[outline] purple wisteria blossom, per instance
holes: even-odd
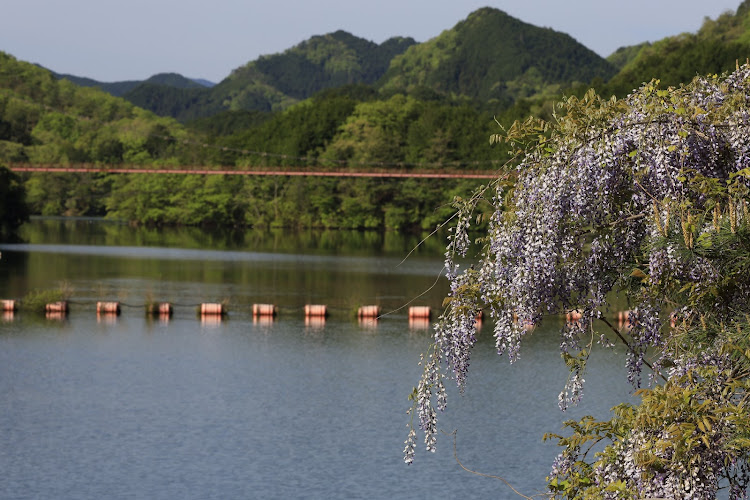
[[[568,98],[557,121],[541,135],[538,129],[514,129],[520,137],[535,137],[534,145],[526,149],[514,170],[515,184],[509,201],[500,182],[489,188],[494,209],[473,266],[460,271],[457,260],[466,256],[472,244],[468,235],[477,197],[459,203],[446,254],[446,273],[451,285],[446,307],[435,328],[433,349],[424,361],[424,373],[415,392],[415,410],[428,450],[435,450],[436,414],[446,406],[443,378],[452,377],[461,389],[466,382],[471,352],[476,342],[476,316],[482,310],[490,312],[497,351],[512,363],[520,357],[528,325],[576,309],[581,318],[566,322],[560,333],[560,349],[571,373],[559,396],[562,410],[583,397],[586,362],[594,349],[613,342],[603,334],[612,333],[606,318],[614,294],[625,293],[632,306],[629,331],[616,331],[616,342],[626,342],[628,378],[635,388],[641,385],[642,371],[648,367],[649,387],[675,377],[692,377],[693,369],[732,365],[721,352],[733,343],[719,340],[734,317],[750,314],[750,278],[741,259],[748,253],[741,238],[749,232],[748,201],[750,170],[750,67],[744,65],[728,76],[699,78],[683,89],[662,89],[652,81],[621,101],[601,101],[591,93],[580,99]],[[740,498],[747,484],[747,465],[743,457],[707,446],[701,470],[662,467],[657,474],[640,463],[638,448],[656,440],[667,441],[675,435],[668,430],[635,430],[614,443],[610,451],[620,462],[602,462],[591,470],[594,486],[620,481],[639,495],[676,498],[712,498],[722,480],[730,484],[732,498]],[[556,462],[554,476],[569,474],[571,451]],[[407,463],[413,460],[415,433],[411,428],[405,451]],[[667,447],[659,463],[671,464],[674,457]],[[728,248],[736,248],[739,257],[726,257]],[[511,133],[505,139],[512,143],[518,138]]]

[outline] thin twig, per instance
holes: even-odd
[[[533,500],[533,497],[526,496],[518,491],[505,479],[501,477],[493,475],[482,473],[469,469],[462,464],[458,457],[457,452],[457,430],[455,430],[449,434],[444,431],[441,431],[447,435],[453,435],[454,458],[461,468],[466,471],[473,474],[480,476],[499,480],[506,484],[512,491],[521,497],[528,500]]]
[[[402,310],[432,290],[438,283],[443,275],[444,268],[440,270],[442,271],[440,272],[431,286],[418,295],[399,307],[391,311],[384,313],[377,317],[377,319],[384,317]]]
[[[618,337],[624,344],[633,354],[637,354],[633,348],[628,342],[622,335],[619,330],[612,325],[605,317],[598,318],[605,323]],[[662,373],[654,369],[653,365],[649,363],[646,359],[642,359],[642,361],[651,371],[657,375],[663,380],[667,383],[668,380]]]
[[[402,260],[394,267],[398,267],[406,261],[411,255],[418,248],[429,238],[433,236],[441,229],[459,214],[458,210],[449,218],[440,224],[430,233],[421,240],[418,244],[414,246]]]

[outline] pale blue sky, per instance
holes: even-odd
[[[567,33],[605,58],[619,47],[697,30],[706,16],[714,19],[723,12],[736,9],[741,0],[375,0],[118,0],[3,0],[0,18],[0,49],[22,60],[38,63],[54,71],[88,77],[103,81],[140,80],[161,72],[176,72],[188,77],[220,81],[234,69],[262,55],[280,52],[312,36],[342,29],[360,37],[380,43],[391,36],[409,36],[423,42],[452,27],[482,6],[496,7],[526,22]]]

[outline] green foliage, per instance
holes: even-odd
[[[28,312],[39,313],[44,313],[47,304],[69,299],[70,291],[65,284],[59,290],[33,290],[26,294],[20,302],[21,310]]]
[[[222,108],[212,105],[209,99],[210,95],[210,89],[199,87],[180,88],[162,84],[142,83],[122,96],[133,104],[141,108],[146,109],[158,115],[173,117],[182,121],[205,115],[213,111],[218,112]]]
[[[404,180],[303,177],[281,178],[277,177],[166,175],[158,176],[133,174],[107,177],[112,186],[105,200],[107,217],[135,221],[149,225],[191,225],[314,228],[359,229],[394,229],[405,230],[432,229],[447,216],[449,209],[445,204],[446,193],[441,180]],[[464,192],[476,185],[476,181],[464,181],[452,187],[452,192]],[[61,209],[55,206],[51,211]]]
[[[650,46],[650,42],[643,42],[643,43],[631,46],[621,47],[617,49],[614,53],[607,57],[607,61],[619,70],[620,70],[637,57],[641,50]]]
[[[95,89],[78,87],[66,80],[57,80],[47,71],[30,64],[17,61],[8,55],[0,53],[0,152],[0,161],[26,162],[40,164],[53,163],[150,163],[156,160],[162,163],[178,163],[186,159],[172,148],[154,142],[174,141],[185,136],[185,132],[173,121],[156,117],[126,102]],[[159,155],[151,154],[158,149]]]
[[[247,110],[240,111],[222,111],[212,116],[190,120],[186,123],[186,127],[191,130],[209,137],[226,136],[261,125],[266,121],[272,117],[271,113],[259,111]]]
[[[29,213],[29,209],[26,203],[26,191],[19,177],[3,165],[0,165],[0,240],[11,237],[19,226],[28,219]]]
[[[544,440],[554,440],[566,450],[558,458],[549,481],[549,488],[556,498],[583,499],[615,498],[620,499],[637,499],[639,486],[626,478],[640,475],[644,481],[666,476],[667,471],[681,471],[677,479],[670,477],[670,482],[679,484],[678,489],[664,485],[669,498],[700,497],[701,493],[715,471],[707,470],[707,457],[720,459],[730,471],[750,459],[750,410],[746,396],[750,387],[747,368],[750,354],[746,323],[737,327],[743,333],[738,336],[739,343],[726,346],[723,353],[740,361],[736,366],[702,366],[669,380],[665,385],[638,391],[641,401],[638,405],[623,404],[613,409],[614,417],[608,421],[597,421],[588,415],[579,421],[567,421],[564,426],[572,433],[568,435],[547,434]],[[596,470],[605,472],[608,481],[592,480]],[[734,484],[733,495],[746,488],[748,484]]]

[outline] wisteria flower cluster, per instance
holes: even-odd
[[[553,124],[530,120],[492,138],[518,147],[519,159],[512,174],[514,185],[508,190],[506,174],[492,187],[492,215],[473,266],[460,272],[456,260],[471,251],[471,222],[479,195],[459,203],[446,255],[446,274],[452,285],[446,308],[436,325],[433,350],[413,399],[429,451],[435,449],[436,420],[435,397],[440,410],[445,407],[443,377],[451,377],[462,389],[468,376],[470,355],[476,340],[475,320],[480,310],[492,315],[497,352],[513,362],[522,355],[521,347],[529,325],[539,323],[545,317],[577,310],[581,318],[566,322],[560,333],[560,349],[571,373],[559,397],[562,410],[583,396],[585,367],[603,327],[626,344],[628,377],[635,388],[640,387],[644,366],[649,368],[649,388],[678,376],[690,377],[691,369],[679,370],[682,360],[691,359],[698,370],[709,366],[714,356],[701,357],[701,352],[728,345],[726,329],[741,328],[735,320],[750,312],[750,220],[748,213],[750,166],[750,67],[744,65],[729,75],[696,78],[688,87],[661,89],[656,81],[645,85],[623,100],[602,100],[591,91],[582,98],[569,98],[561,104],[562,111]],[[605,483],[614,476],[635,494],[667,494],[693,476],[702,478],[685,498],[710,498],[724,477],[746,471],[744,454],[710,452],[701,457],[698,474],[666,456],[654,459],[660,466],[643,462],[638,450],[645,441],[675,439],[670,430],[645,430],[634,424],[608,451],[623,462],[591,468],[591,484]],[[625,292],[633,306],[628,333],[617,330],[606,320],[613,294]],[[745,380],[740,364],[727,367],[729,379]],[[413,459],[414,428],[407,441],[407,463]],[[710,399],[714,393],[702,386],[700,395]],[[735,491],[742,480],[729,480]],[[566,475],[559,466],[553,477]],[[665,484],[663,491],[647,485]]]

